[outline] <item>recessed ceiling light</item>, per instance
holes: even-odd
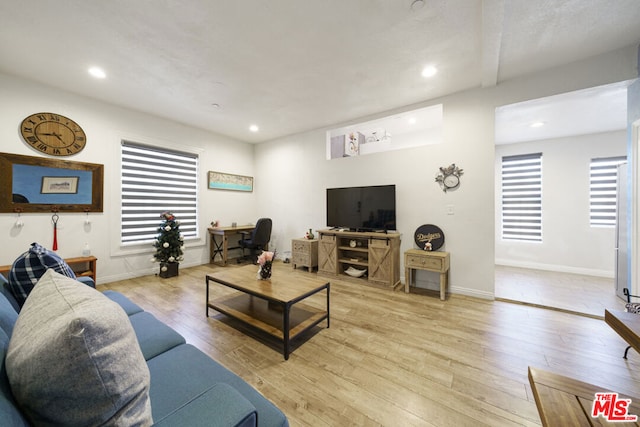
[[[422,71],[421,75],[426,78],[433,77],[437,72],[438,71],[436,67],[434,66],[426,66]]]
[[[416,119],[412,117],[412,119],[411,117],[408,121],[409,124],[414,124],[416,123]]]
[[[220,104],[216,103],[213,103],[211,104],[214,109],[218,109],[221,108]]]
[[[258,132],[259,128],[257,125],[251,125],[249,128],[250,131],[253,132]]]
[[[543,127],[545,124],[545,122],[539,121],[531,124],[530,127],[534,128]]]
[[[102,79],[106,78],[106,74],[101,68],[97,67],[90,67],[88,71],[90,75],[91,75],[96,78]]]

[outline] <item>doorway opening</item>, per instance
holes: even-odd
[[[613,84],[499,107],[496,111],[495,248],[495,299],[543,307],[601,318],[605,308],[624,309],[624,301],[615,295],[615,227],[593,227],[589,220],[589,165],[592,158],[627,155],[627,89],[630,81]],[[503,235],[502,157],[525,155],[532,153],[542,153],[540,226],[543,240],[534,242],[509,239]]]

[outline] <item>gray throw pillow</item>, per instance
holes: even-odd
[[[149,396],[150,375],[131,324],[122,308],[96,290],[49,269],[42,277],[28,297],[16,321],[6,357],[6,369],[15,399],[33,424],[38,425],[92,426],[147,426],[153,424]]]

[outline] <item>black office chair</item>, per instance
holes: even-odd
[[[265,250],[270,240],[272,225],[272,220],[269,218],[260,218],[257,222],[255,228],[249,233],[242,233],[245,237],[239,241],[239,245],[242,249],[243,253],[242,259],[246,259],[245,253],[245,249],[249,249],[251,261],[255,264],[257,260],[256,250]]]

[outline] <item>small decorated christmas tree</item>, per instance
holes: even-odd
[[[179,230],[179,223],[171,212],[163,212],[160,216],[163,220],[158,229],[158,234],[154,243],[156,250],[153,261],[160,262],[160,277],[172,277],[178,275],[178,263],[183,260],[183,238]]]

